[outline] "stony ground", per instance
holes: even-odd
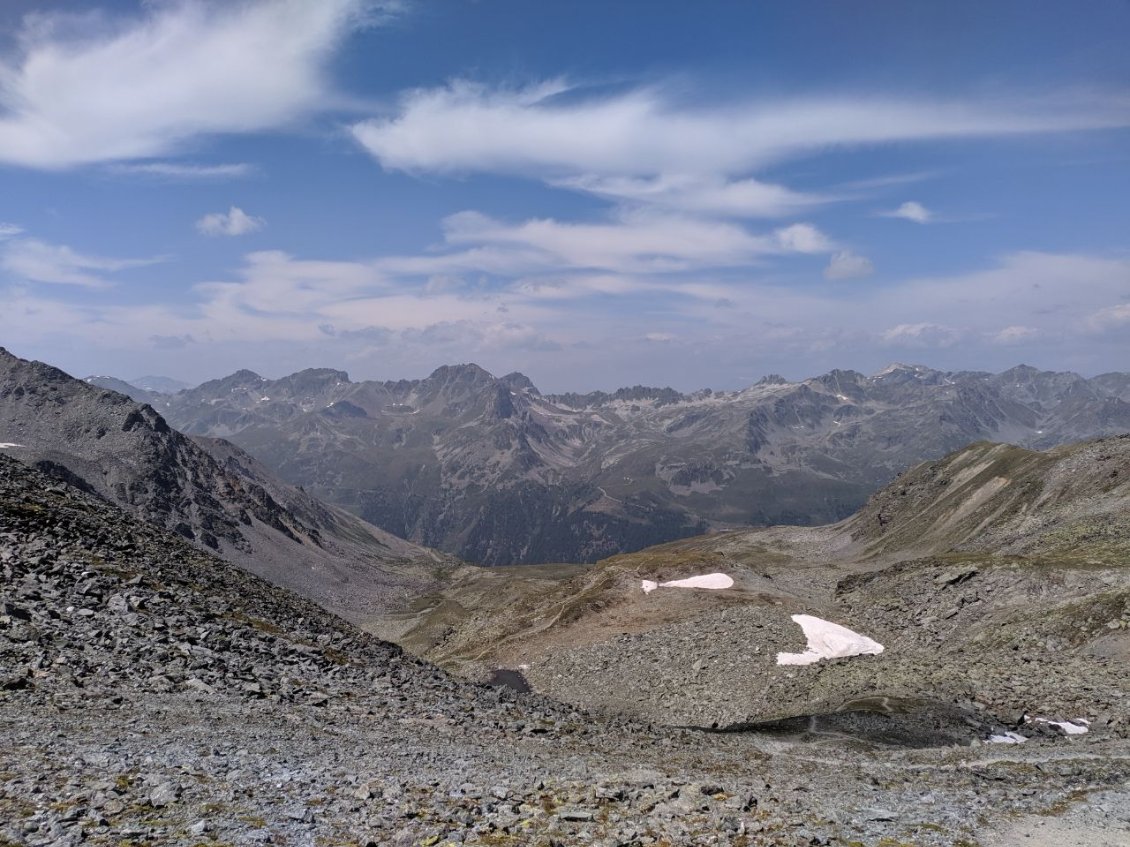
[[[914,749],[835,737],[830,731],[720,734],[596,718],[552,701],[460,681],[361,632],[311,604],[140,523],[110,506],[0,457],[0,844],[375,845],[896,845],[1021,844],[1014,828],[1038,814],[1063,824],[1079,844],[1130,845],[1130,743],[1106,726],[1070,740],[1050,733],[1018,746],[985,745]]]

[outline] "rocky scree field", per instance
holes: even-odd
[[[280,589],[102,500],[0,454],[0,830],[0,843],[18,845],[139,844],[601,845],[1005,845],[1047,820],[1088,844],[1116,845],[1126,829],[1130,755],[1125,740],[1103,727],[1069,740],[1048,732],[1023,745],[929,749],[895,745],[805,744],[773,732],[709,733],[594,717],[548,699],[464,682],[363,633],[309,601]]]

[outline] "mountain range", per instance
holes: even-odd
[[[1019,366],[1002,373],[941,371],[898,363],[870,376],[842,369],[795,383],[773,375],[744,390],[683,392],[639,386],[606,393],[544,395],[520,372],[497,378],[476,365],[443,366],[422,380],[352,382],[344,371],[311,368],[273,381],[246,370],[170,395],[144,394],[169,422],[187,433],[230,439],[289,482],[396,535],[484,564],[585,562],[714,529],[754,525],[825,523],[847,517],[904,468],[979,440],[1003,441],[1037,449],[1130,430],[1130,374],[1111,373],[1092,378]]]

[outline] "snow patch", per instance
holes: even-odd
[[[734,580],[729,576],[723,573],[713,573],[660,583],[650,580],[641,580],[641,587],[645,594],[649,594],[659,587],[684,588],[697,588],[715,590],[730,589],[734,584]]]
[[[1058,721],[1042,718],[1035,718],[1033,721],[1054,726],[1060,729],[1067,735],[1077,735],[1086,734],[1089,730],[1089,721],[1086,719],[1078,719],[1074,721]]]
[[[990,735],[986,743],[1005,744],[1017,744],[1024,743],[1029,739],[1019,733],[1011,731],[1000,734]]]
[[[807,649],[802,653],[777,653],[777,665],[808,665],[824,659],[853,657],[859,655],[878,655],[884,651],[884,646],[869,638],[837,624],[809,615],[792,615],[791,619],[801,627],[807,639]]]
[[[4,442],[0,442],[0,449],[3,449],[17,447],[22,447],[23,445],[15,443]]]

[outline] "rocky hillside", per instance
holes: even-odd
[[[246,370],[157,401],[161,413],[186,432],[232,439],[287,480],[392,532],[484,564],[566,561],[585,562],[717,528],[751,525],[825,523],[847,517],[904,468],[986,438],[1041,449],[1080,439],[1130,431],[1130,398],[1124,373],[1091,378],[1018,367],[1000,374],[940,371],[898,364],[871,376],[839,370],[795,384],[772,376],[743,391],[685,393],[642,386],[610,392],[545,396],[521,373],[497,378],[474,365],[442,367],[425,379],[393,382],[353,382],[341,370],[308,370],[272,381]]]
[[[803,702],[806,714],[831,714],[886,696],[888,704],[924,700],[1001,715],[1086,718],[1119,734],[1129,733],[1130,694],[1124,672],[1130,647],[1130,437],[1123,436],[1038,452],[1004,445],[978,444],[904,473],[849,520],[823,528],[782,527],[712,534],[610,558],[578,574],[548,574],[539,586],[532,582],[534,568],[511,584],[511,596],[495,590],[499,605],[461,602],[476,586],[454,582],[408,614],[395,615],[404,643],[464,674],[486,674],[493,666],[518,667],[535,690],[592,709],[701,726],[740,726],[788,717]],[[837,659],[799,668],[776,664],[777,653],[803,651],[806,639],[791,615],[812,615],[847,627],[885,645],[882,655]],[[645,593],[642,581],[662,582],[719,572],[734,580],[726,590],[663,588]]]
[[[1095,721],[1095,733],[1066,739],[1049,731],[1015,747],[967,743],[992,728],[997,717],[930,707],[887,718],[842,717],[810,742],[789,728],[721,735],[597,720],[549,700],[463,682],[349,626],[307,600],[265,582],[108,503],[0,454],[0,843],[33,847],[72,845],[330,844],[397,845],[689,844],[794,847],[896,844],[943,847],[974,843],[1010,847],[1052,823],[1062,843],[1115,846],[1130,820],[1130,747]],[[912,746],[949,740],[964,743],[944,750]]]
[[[893,484],[874,495],[846,527],[853,539],[864,547],[867,555],[907,557],[916,553],[967,551],[1048,556],[1079,562],[1109,561],[1130,549],[1130,434],[1038,452],[1009,445],[978,443],[935,462],[924,463],[899,476]]]
[[[357,620],[403,601],[405,594],[429,584],[436,566],[449,563],[445,557],[395,537],[339,509],[327,507],[305,493],[280,481],[239,448],[217,439],[192,440],[171,428],[159,413],[120,394],[75,379],[46,364],[22,360],[0,349],[0,443],[4,452],[78,487],[117,503],[141,517],[221,555],[278,584],[289,587]]]

